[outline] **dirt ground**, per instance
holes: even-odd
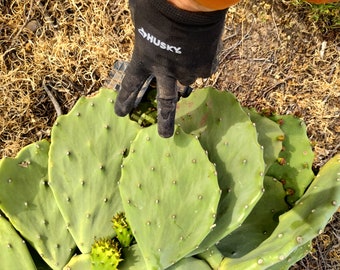
[[[52,124],[59,113],[67,113],[81,95],[88,95],[98,90],[104,83],[115,60],[129,60],[133,47],[133,29],[130,18],[127,0],[39,0],[0,0],[0,157],[13,156],[24,146],[34,141],[49,137]],[[244,106],[253,107],[259,110],[270,109],[281,114],[295,114],[306,121],[309,136],[316,154],[314,165],[315,172],[340,149],[340,19],[314,21],[308,4],[301,4],[300,0],[243,0],[228,11],[223,39],[223,48],[220,54],[220,68],[211,78],[197,81],[195,87],[211,85],[219,89],[233,92]],[[314,242],[313,251],[291,269],[340,269],[340,212],[337,212],[325,230]],[[61,111],[57,112],[52,102],[53,97],[59,105]],[[338,8],[337,16],[340,16],[340,2]]]

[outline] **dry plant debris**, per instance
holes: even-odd
[[[81,95],[89,95],[96,91],[104,83],[115,60],[128,60],[131,56],[134,36],[127,0],[0,0],[0,157],[13,156],[24,146],[34,141],[49,137],[51,126],[59,113],[67,113]],[[331,18],[331,25],[322,18],[315,22],[307,8],[308,4],[298,5],[302,0],[244,0],[228,10],[218,72],[208,79],[196,81],[196,86],[212,85],[219,89],[233,92],[244,105],[260,110],[269,109],[281,114],[294,114],[304,119],[316,154],[314,165],[315,171],[340,150],[340,50],[339,17]],[[291,269],[340,269],[339,226],[339,214],[338,212],[323,233],[314,242],[314,251]],[[335,9],[334,17],[340,14]]]
[[[49,91],[56,99],[62,112],[67,112],[81,95],[86,95],[97,90],[105,79],[112,65],[116,59],[127,59],[131,51],[133,34],[127,2],[122,0],[114,1],[82,1],[76,0],[64,1],[0,0],[0,97],[0,156],[13,156],[23,146],[31,142],[49,136],[50,128],[56,117],[55,109],[47,95]]]

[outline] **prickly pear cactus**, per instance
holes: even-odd
[[[110,239],[99,239],[101,240],[96,240],[92,247],[91,256],[91,269],[94,270],[113,270],[117,269],[118,265],[122,260],[121,255],[121,251],[118,243]]]
[[[53,128],[51,147],[46,141],[31,145],[21,151],[15,159],[4,158],[0,163],[0,213],[5,213],[13,227],[0,215],[0,241],[6,245],[0,245],[0,269],[39,269],[37,257],[33,257],[36,267],[24,244],[14,228],[30,243],[53,269],[75,270],[104,269],[196,269],[200,270],[217,269],[260,269],[283,270],[305,255],[310,248],[310,242],[324,227],[333,213],[338,209],[340,200],[340,155],[335,156],[320,171],[315,180],[311,167],[313,156],[306,134],[305,126],[301,121],[288,116],[282,117],[273,116],[271,121],[252,111],[242,108],[233,95],[209,88],[196,91],[188,98],[178,102],[176,133],[172,138],[165,139],[158,136],[156,125],[142,129],[128,118],[117,118],[112,110],[116,94],[112,90],[102,89],[96,97],[80,99],[70,113],[59,118]],[[116,233],[112,231],[111,216],[122,211],[126,212],[126,220],[119,214],[113,222]],[[152,123],[138,112],[135,116],[146,126]],[[74,256],[67,262],[76,244],[83,254]],[[124,247],[118,246],[117,238]],[[93,244],[95,239],[109,239],[100,240]],[[147,116],[154,113],[153,108]]]
[[[132,233],[131,228],[127,221],[124,213],[120,212],[115,215],[112,220],[113,224],[113,228],[116,234],[116,237],[123,248],[129,247],[133,241],[134,237]]]
[[[198,259],[193,257],[189,257],[181,260],[171,267],[167,269],[170,270],[187,270],[191,269],[200,270],[211,270],[210,266],[203,260]]]
[[[310,241],[322,231],[333,214],[340,207],[340,154],[338,154],[324,165],[306,192],[292,209],[279,217],[279,224],[270,236],[256,248],[244,256],[239,258],[225,258],[220,267],[221,270],[234,269],[266,269],[287,259],[296,250]]]
[[[52,269],[59,269],[67,263],[75,247],[75,243],[67,229],[65,223],[54,199],[53,194],[50,188],[47,170],[49,146],[48,141],[42,141],[30,145],[22,149],[15,158],[4,158],[0,163],[0,208],[6,215],[14,226],[30,243],[35,248],[39,254],[49,265]]]
[[[25,243],[21,237],[17,233],[10,223],[6,219],[0,215],[0,269],[8,270],[10,269],[14,269],[37,270],[32,259]]]
[[[301,246],[300,246],[290,254],[289,255],[287,258],[280,262],[266,269],[270,270],[286,270],[290,268],[290,266],[291,266],[297,262],[302,259],[311,251],[312,247],[312,241],[310,241],[305,244]]]
[[[120,263],[119,268],[121,270],[136,270],[147,269],[147,267],[142,254],[137,244],[135,244],[127,248],[123,248],[122,253],[123,261]]]
[[[265,177],[264,186],[265,190],[264,194],[251,213],[240,227],[219,242],[217,246],[224,256],[234,258],[242,257],[262,243],[265,239],[269,237],[278,224],[280,215],[289,210],[289,208],[285,201],[285,192],[280,182],[273,178],[267,176]]]
[[[276,161],[269,169],[266,175],[274,177],[282,183],[286,191],[286,200],[290,205],[294,205],[295,201],[299,199],[304,193],[306,189],[315,176],[312,170],[312,165],[314,158],[314,154],[312,150],[310,142],[307,136],[306,127],[303,121],[300,119],[288,115],[286,116],[272,116],[271,119],[279,124],[284,133],[282,150]]]
[[[98,95],[90,98],[81,98],[74,107],[71,112],[58,118],[52,130],[52,139],[49,162],[49,168],[50,184],[59,207],[71,233],[82,253],[89,253],[94,240],[112,235],[110,222],[112,214],[123,210],[117,183],[120,176],[120,168],[123,157],[130,147],[130,142],[135,136],[140,126],[126,118],[118,118],[114,113],[114,102],[116,93],[107,89],[102,89]]]
[[[182,100],[178,103],[177,116],[176,120],[186,133],[191,133],[197,135],[202,146],[208,153],[209,159],[216,164],[216,168],[218,172],[218,180],[222,193],[217,214],[216,226],[196,251],[197,252],[202,252],[207,248],[219,241],[242,224],[251,211],[263,194],[263,180],[265,169],[265,165],[263,157],[263,150],[258,142],[257,132],[255,127],[236,99],[232,94],[225,92],[220,92],[212,88],[205,88],[194,92],[187,98]]]
[[[130,153],[124,161],[119,187],[126,215],[133,230],[134,235],[145,260],[148,269],[164,269],[172,265],[197,248],[214,226],[217,208],[220,197],[220,191],[217,180],[216,169],[210,162],[205,152],[201,147],[199,141],[192,136],[184,133],[181,129],[177,128],[173,137],[168,139],[161,138],[157,133],[157,126],[154,126],[141,130],[131,145]]]

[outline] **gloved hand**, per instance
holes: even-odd
[[[167,138],[173,136],[176,105],[178,98],[178,92],[183,91],[184,87],[190,85],[199,77],[209,77],[217,66],[216,56],[225,18],[226,10],[210,12],[190,12],[176,8],[166,0],[129,0],[135,27],[135,40],[134,49],[131,61],[126,71],[115,105],[115,111],[118,116],[125,116],[133,110],[137,96],[147,78],[151,75],[156,76],[157,88],[157,104],[158,132],[160,136]]]

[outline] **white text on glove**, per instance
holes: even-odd
[[[145,39],[152,44],[164,50],[170,51],[170,52],[178,54],[182,54],[181,49],[181,47],[178,47],[170,45],[160,40],[151,34],[146,32],[143,27],[138,29],[139,34]]]

